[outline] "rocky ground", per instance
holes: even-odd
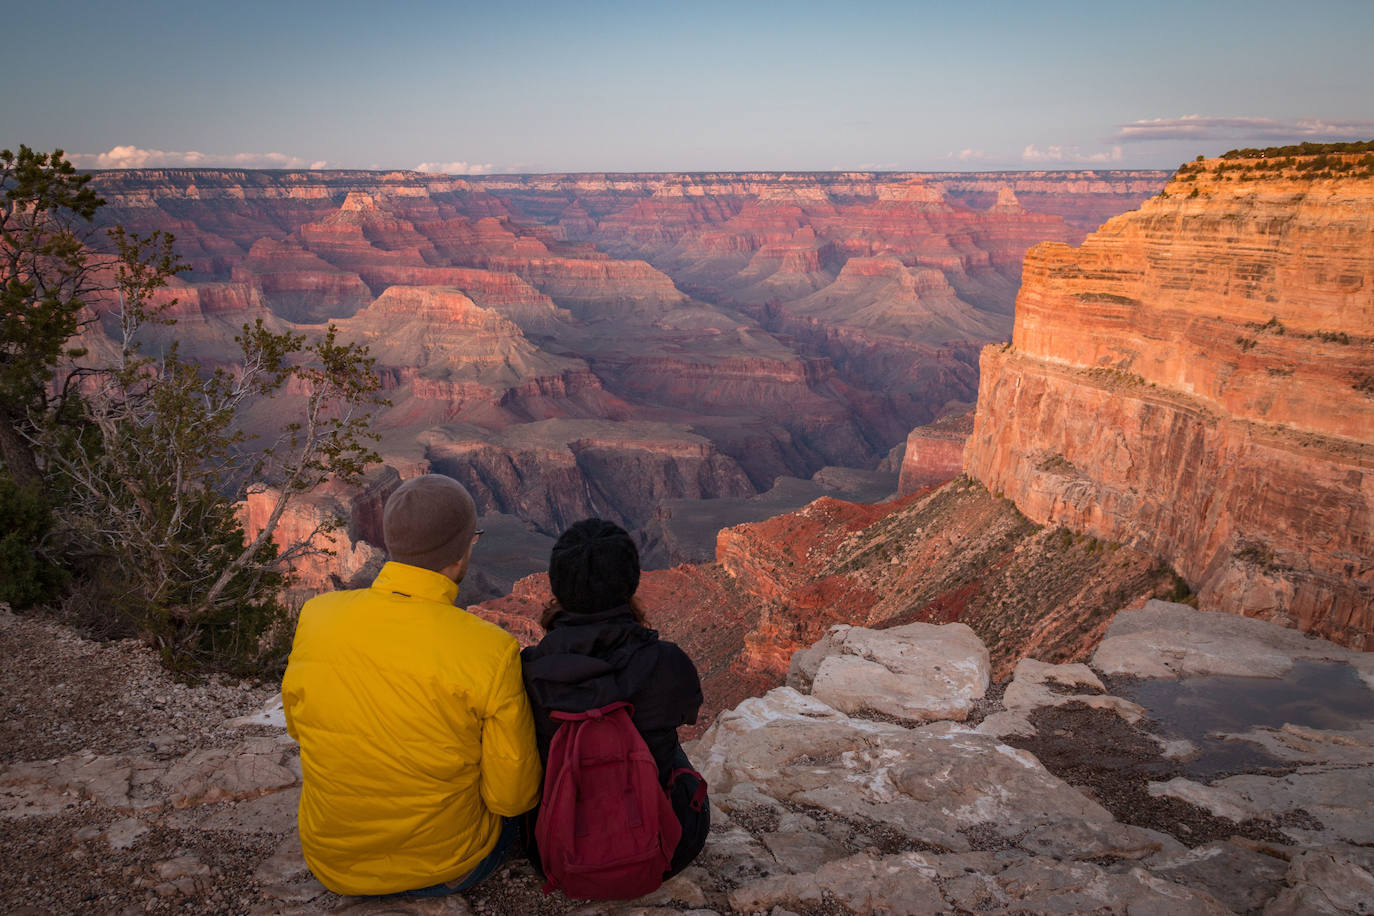
[[[966,626],[917,624],[883,631],[841,626],[795,659],[786,685],[723,713],[689,751],[712,785],[714,830],[700,861],[651,897],[625,904],[588,906],[541,893],[527,862],[512,862],[471,895],[439,901],[362,900],[329,894],[306,871],[294,828],[300,765],[269,686],[222,682],[191,687],[174,684],[136,643],[95,644],[56,625],[0,611],[4,716],[0,786],[0,910],[11,913],[119,912],[212,913],[771,914],[1054,912],[1171,913],[1367,913],[1374,909],[1374,658],[1265,623],[1155,602],[1118,615],[1089,665],[1051,665],[1025,659],[1007,684],[989,685],[988,651]]]

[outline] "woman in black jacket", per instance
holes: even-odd
[[[623,527],[594,517],[574,524],[556,541],[550,557],[549,579],[555,600],[540,619],[547,633],[539,644],[522,650],[523,677],[531,703],[541,761],[547,765],[550,745],[559,723],[550,717],[550,711],[583,712],[626,700],[633,706],[632,720],[658,765],[660,785],[665,786],[683,831],[665,879],[686,867],[702,849],[709,827],[709,804],[704,803],[695,774],[673,775],[692,768],[677,738],[678,726],[694,724],[703,699],[696,667],[684,651],[645,626],[644,612],[634,597],[641,576],[637,548]],[[526,831],[532,862],[539,865],[531,831]]]

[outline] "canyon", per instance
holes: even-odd
[[[1165,172],[926,173],[728,173],[453,177],[409,172],[285,172],[197,169],[98,172],[91,184],[106,202],[99,219],[142,233],[169,230],[189,270],[171,283],[176,326],[145,329],[149,346],[177,345],[206,365],[232,365],[238,328],[253,319],[315,337],[333,323],[342,339],[368,345],[391,405],[375,418],[384,464],[402,476],[438,469],[466,483],[496,536],[490,545],[503,567],[473,577],[463,600],[493,596],[544,561],[516,556],[581,517],[599,514],[634,530],[652,566],[710,559],[718,528],[799,507],[820,495],[868,499],[897,491],[898,467],[887,455],[917,426],[970,408],[977,396],[978,355],[984,344],[1007,339],[1023,255],[1037,241],[1076,242],[1105,215],[1127,209],[1159,190]],[[376,566],[375,540],[336,570],[302,566],[305,588],[363,580]],[[289,396],[252,417],[249,433],[274,434],[295,408]],[[303,505],[293,527],[309,531],[311,514],[342,505],[339,495]]]
[[[606,514],[633,527],[655,565],[638,589],[652,626],[690,651],[707,701],[686,750],[711,783],[713,831],[700,861],[653,897],[607,908],[614,913],[1028,912],[1361,913],[1374,893],[1368,808],[1374,792],[1371,637],[1374,618],[1374,158],[1322,156],[1329,164],[1244,155],[1192,163],[1093,232],[1045,203],[1058,178],[1084,196],[1078,222],[1119,203],[1135,179],[1082,176],[501,176],[472,180],[374,174],[125,173],[119,212],[143,228],[179,225],[195,270],[178,283],[176,339],[211,364],[228,359],[223,335],[247,317],[317,334],[326,321],[372,348],[393,404],[377,418],[385,459],[360,489],[319,489],[286,522],[298,534],[332,513],[350,521],[301,571],[305,589],[362,583],[380,562],[380,508],[402,477],[441,470],[469,484],[490,531],[462,602],[531,644],[550,593],[540,567],[555,530],[583,514]],[[6,895],[57,908],[146,902],[264,912],[586,912],[541,894],[530,866],[515,862],[472,894],[433,905],[332,896],[306,871],[295,830],[301,766],[271,688],[216,676],[197,688],[172,683],[145,645],[100,645],[0,606],[10,703],[0,781],[0,835],[20,854],[2,882]],[[252,531],[272,500],[270,481],[250,492],[240,516]]]
[[[399,478],[431,470],[453,475],[472,490],[491,532],[459,600],[532,642],[548,591],[540,571],[552,536],[575,519],[600,514],[635,530],[651,572],[642,586],[652,621],[699,659],[710,716],[780,682],[791,655],[836,624],[968,623],[987,644],[997,677],[1024,655],[1061,663],[1085,657],[1115,610],[1153,598],[1188,598],[1204,607],[1272,619],[1362,649],[1371,634],[1371,464],[1374,255],[1369,176],[1251,168],[1209,159],[1185,165],[1160,191],[1088,235],[1078,225],[1159,184],[1153,176],[1115,174],[503,176],[462,179],[410,174],[114,173],[100,177],[112,217],[145,229],[176,213],[194,269],[179,285],[177,338],[210,357],[225,328],[251,315],[308,332],[327,320],[372,348],[393,405],[377,418],[386,467],[372,475],[362,499],[327,492],[304,503],[290,527],[308,531],[320,514],[378,501]],[[302,590],[366,582],[384,558],[375,525],[354,522],[335,562],[303,566]]]
[[[653,625],[690,648],[702,671],[709,713],[780,683],[794,653],[821,638],[832,623],[878,627],[957,622],[969,625],[988,648],[993,678],[1005,678],[1021,656],[1057,663],[1085,660],[1115,612],[1156,598],[1185,599],[1205,609],[1270,620],[1359,649],[1368,649],[1374,629],[1374,474],[1374,177],[1353,167],[1325,176],[1207,160],[1189,165],[1141,209],[1113,218],[1076,248],[1050,241],[1029,251],[1011,341],[984,347],[978,407],[914,429],[888,462],[900,468],[899,497],[869,506],[824,497],[795,512],[727,528],[718,535],[714,563],[649,573],[640,587]],[[527,638],[538,638],[533,622],[550,596],[542,575],[518,582],[510,596],[474,608]]]

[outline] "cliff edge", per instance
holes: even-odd
[[[975,428],[965,454],[965,469],[1036,522],[1064,525],[1165,557],[1195,589],[1203,606],[1279,621],[1357,648],[1369,648],[1374,619],[1374,157],[1353,155],[1205,160],[1185,165],[1159,196],[1103,225],[1077,248],[1047,242],[1027,254],[1011,345],[984,349]]]
[[[173,684],[147,648],[131,643],[98,646],[50,624],[0,612],[0,646],[10,661],[0,674],[11,707],[0,728],[0,836],[10,856],[0,879],[0,907],[7,912],[201,912],[283,914],[604,914],[608,916],[722,916],[726,914],[1037,913],[1365,913],[1374,892],[1374,829],[1367,815],[1374,793],[1374,658],[1264,622],[1153,601],[1115,617],[1088,665],[1020,661],[1009,684],[989,683],[989,651],[965,625],[912,624],[879,631],[842,624],[793,661],[786,685],[738,704],[686,750],[711,785],[712,831],[699,860],[656,893],[635,901],[591,905],[541,893],[541,881],[523,859],[510,862],[471,892],[439,900],[359,899],[330,894],[307,870],[295,826],[301,775],[298,748],[283,732],[279,698],[266,702],[263,689],[222,682],[193,687]]]

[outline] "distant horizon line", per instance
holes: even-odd
[[[457,173],[423,171],[411,168],[269,168],[228,165],[224,166],[148,166],[132,168],[76,168],[77,173],[94,174],[153,172],[235,172],[305,174],[352,173],[385,174],[399,173],[440,178],[480,179],[567,176],[623,176],[668,175],[694,176],[763,174],[768,175],[843,175],[866,176],[925,175],[964,175],[1026,173],[1175,173],[1179,167],[1157,168],[1137,167],[1094,168],[1085,166],[1053,168],[1010,168],[967,170],[963,169],[904,169],[882,170],[848,169],[716,169],[694,170],[603,170]]]

